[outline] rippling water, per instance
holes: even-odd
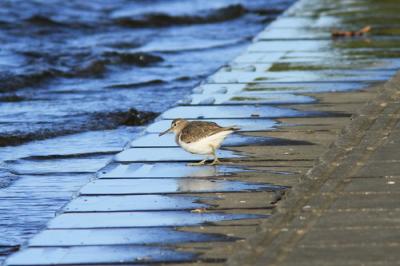
[[[251,38],[288,6],[293,0],[219,0],[211,1],[189,0],[170,0],[60,1],[28,1],[0,1],[0,140],[0,258],[13,251],[28,238],[43,227],[47,221],[95,171],[105,165],[114,153],[118,152],[128,140],[141,132],[142,126],[189,93],[194,85],[239,53]]]

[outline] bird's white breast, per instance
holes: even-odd
[[[191,153],[198,154],[212,154],[214,148],[215,150],[219,148],[221,145],[226,136],[232,133],[234,131],[223,131],[201,139],[197,140],[199,141],[194,141],[190,143],[186,143],[182,141],[181,141],[180,137],[178,140],[178,144],[185,150]]]

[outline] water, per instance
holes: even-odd
[[[169,108],[178,100],[188,95],[195,84],[240,53],[249,40],[290,4],[293,0],[227,0],[205,1],[196,0],[112,1],[27,1],[17,0],[0,2],[0,118],[0,260],[43,227],[46,223],[90,177],[130,140],[141,134],[143,127],[159,113]]]

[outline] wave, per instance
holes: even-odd
[[[133,108],[126,111],[99,112],[77,115],[71,115],[71,117],[65,117],[58,122],[42,123],[37,123],[34,128],[28,123],[25,127],[22,122],[18,130],[0,133],[0,146],[12,146],[19,145],[23,143],[35,140],[41,140],[59,136],[89,131],[114,129],[120,126],[140,126],[146,124],[154,119],[159,115],[159,113],[139,111]]]
[[[0,167],[0,189],[8,186],[14,181],[19,177],[13,174],[7,169]],[[0,244],[0,248],[2,247]],[[0,254],[1,256],[1,251]]]
[[[221,22],[231,20],[238,18],[242,16],[247,12],[246,8],[239,4],[234,4],[236,5],[231,5],[217,9],[209,11],[202,15],[195,16],[183,15],[176,15],[176,16],[164,13],[149,13],[145,14],[135,17],[123,17],[115,19],[114,20],[115,23],[120,26],[137,28],[150,27],[165,27],[175,25],[180,25],[201,24]]]
[[[20,102],[28,100],[28,98],[14,94],[7,94],[5,95],[0,95],[0,102]]]
[[[136,52],[132,53],[126,52],[106,52],[99,56],[77,54],[65,55],[49,55],[45,53],[33,52],[26,52],[25,55],[32,66],[36,65],[41,66],[31,70],[27,71],[23,74],[15,74],[8,71],[0,72],[0,92],[11,92],[19,89],[37,86],[51,79],[59,77],[64,78],[95,78],[102,77],[108,70],[107,66],[112,65],[133,65],[139,67],[146,67],[165,60],[160,56],[149,53],[141,52]],[[22,99],[16,97],[12,97],[0,96],[0,101],[17,101]]]
[[[255,14],[261,16],[278,16],[282,11],[282,9],[276,8],[266,8],[248,9],[240,4],[235,4],[211,10],[203,10],[200,15],[175,15],[161,12],[147,13],[130,17],[126,16],[111,19],[111,24],[108,20],[100,21],[58,21],[48,16],[36,14],[24,19],[24,23],[34,26],[52,28],[50,27],[75,28],[79,29],[94,28],[101,26],[114,26],[116,25],[124,27],[140,28],[147,27],[165,27],[177,25],[205,24],[222,22],[236,19],[248,14]],[[12,23],[3,21],[3,23],[12,26]]]
[[[0,72],[0,81],[1,85],[0,88],[0,92],[8,92],[17,90],[22,88],[29,87],[40,84],[42,82],[57,75],[56,71],[50,70],[39,71],[34,73],[28,74],[24,74],[16,75],[10,72]]]
[[[163,80],[159,79],[155,79],[147,81],[144,82],[130,83],[116,84],[105,87],[108,89],[132,89],[136,88],[149,86],[154,85],[167,83]]]
[[[42,26],[63,26],[66,24],[59,22],[58,22],[48,17],[41,15],[34,15],[24,20],[29,24],[32,24]]]
[[[133,53],[123,52],[105,52],[100,56],[82,63],[81,65],[72,67],[65,71],[57,71],[58,75],[62,77],[72,78],[75,77],[100,77],[107,72],[107,65],[119,65],[123,64],[128,65],[132,65],[141,67],[145,67],[163,61],[162,57],[148,53],[140,52]]]
[[[164,59],[160,56],[148,53],[140,52],[133,53],[121,52],[107,52],[103,54],[106,58],[112,59],[113,63],[119,63],[133,65],[141,66],[145,66],[152,65],[152,64],[164,61]]]
[[[34,15],[30,17],[27,17],[29,18],[23,20],[23,25],[31,26],[35,26],[38,28],[46,28],[51,31],[45,31],[41,33],[52,33],[52,29],[70,29],[68,28],[75,29],[83,30],[88,29],[93,29],[99,26],[99,23],[94,23],[79,21],[71,19],[70,21],[58,21],[50,17],[42,15]],[[9,26],[12,26],[12,23],[8,23]],[[35,34],[34,30],[31,34]],[[39,33],[41,32],[40,30]]]

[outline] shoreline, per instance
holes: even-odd
[[[306,12],[307,5],[314,0],[300,0],[255,38],[253,43],[227,67],[220,69],[194,90],[191,101],[176,106],[163,113],[156,121],[148,127],[147,134],[131,142],[129,146],[115,157],[113,162],[99,171],[96,178],[82,188],[77,196],[48,224],[47,228],[31,240],[27,247],[7,260],[7,265],[52,264],[127,263],[149,262],[154,263],[170,263],[223,264],[228,258],[228,263],[246,266],[247,260],[236,256],[229,258],[233,252],[237,252],[232,241],[245,239],[257,232],[266,233],[277,229],[268,227],[286,204],[285,193],[291,194],[303,193],[298,181],[313,167],[315,161],[326,151],[342,129],[366,102],[375,98],[378,92],[376,88],[362,89],[365,84],[384,81],[395,72],[392,68],[375,69],[375,62],[361,64],[362,69],[341,69],[341,63],[333,49],[343,49],[342,60],[360,60],[346,52],[363,53],[363,43],[358,47],[334,42],[330,48],[321,38],[327,39],[326,26],[320,31],[313,31],[313,17],[305,15],[296,17],[296,13]],[[185,163],[198,160],[196,156],[183,153],[173,146],[170,137],[158,138],[157,133],[165,129],[169,122],[176,117],[211,120],[222,124],[235,122],[244,130],[230,140],[220,154],[224,164],[217,167],[186,167]],[[298,62],[302,63],[302,71],[282,70],[278,73],[268,70],[276,65],[288,61],[292,64]],[[289,35],[287,40],[275,37],[279,30],[301,34],[301,38],[315,40],[292,45],[300,36]],[[238,249],[248,250],[247,256],[253,252],[261,253],[265,251],[250,245],[244,248],[243,243]],[[149,227],[154,228],[154,234],[138,240],[138,236],[145,234]],[[327,70],[317,66],[330,61],[333,66]],[[51,251],[58,254],[42,258],[37,255]],[[81,253],[97,253],[97,257],[86,255],[76,258]],[[291,217],[295,212],[288,211],[287,215]],[[163,230],[171,230],[165,235]],[[355,39],[346,39],[350,43]]]
[[[20,138],[36,140],[18,146],[0,147],[0,164],[14,174],[12,179],[0,169],[0,219],[3,225],[0,229],[0,241],[2,245],[18,248],[45,226],[58,210],[75,195],[79,188],[91,180],[93,174],[102,167],[133,138],[140,135],[141,128],[121,126],[134,115],[129,110],[132,106],[141,111],[161,112],[189,93],[194,85],[237,55],[256,33],[263,29],[268,22],[285,9],[292,0],[287,0],[265,5],[265,0],[243,1],[240,6],[231,6],[232,0],[204,3],[196,6],[177,0],[170,3],[156,2],[149,10],[146,3],[126,3],[122,1],[114,1],[106,5],[99,3],[67,3],[57,1],[38,5],[27,2],[21,10],[17,3],[3,6],[3,12],[8,21],[0,31],[4,40],[4,50],[0,55],[3,60],[0,69],[6,81],[7,93],[0,88],[1,120],[3,125],[0,135],[7,136],[11,134],[16,143]],[[115,23],[113,13],[119,10],[130,13],[121,16],[132,19],[137,18],[149,26],[129,28]],[[237,17],[219,16],[224,21],[205,23],[209,15],[214,16],[226,11],[242,10]],[[169,22],[165,25],[153,24],[152,21],[165,18],[151,15],[157,10],[166,15]],[[9,253],[3,248],[0,257],[0,265]],[[184,12],[187,19],[196,18],[187,25],[181,19]],[[85,131],[113,127],[119,127],[115,130]],[[91,28],[86,32],[80,27],[84,24]],[[62,44],[53,35],[64,37]],[[165,47],[174,48],[167,52],[161,52]],[[199,9],[205,21],[199,21]],[[147,112],[138,112],[138,116],[142,118]],[[69,135],[63,134],[82,131],[87,132]],[[40,36],[41,42],[37,43],[35,36]],[[273,8],[273,13],[264,13]],[[219,32],[215,39],[213,32]],[[36,139],[50,137],[44,140]]]

